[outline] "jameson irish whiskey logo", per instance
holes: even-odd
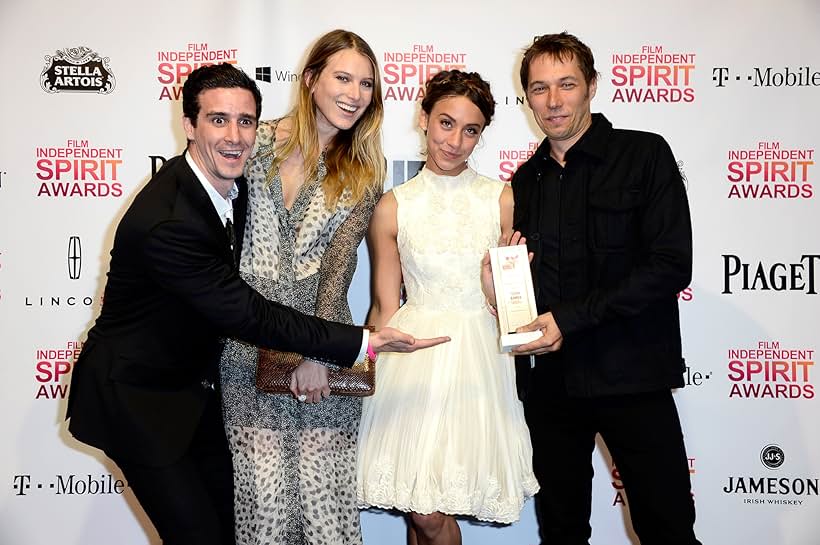
[[[756,505],[800,507],[804,505],[815,505],[815,499],[820,493],[818,479],[813,475],[800,474],[792,469],[792,473],[768,473],[764,476],[751,472],[744,475],[730,475],[726,484],[722,489],[724,493],[735,497],[742,498],[743,504]],[[783,448],[775,444],[767,444],[760,452],[759,459],[764,467],[772,471],[781,471],[788,460]]]
[[[40,83],[43,90],[48,93],[71,92],[110,94],[115,88],[116,80],[108,64],[109,57],[100,57],[98,53],[85,46],[80,46],[56,51],[54,55],[45,55],[46,64],[40,76]]]

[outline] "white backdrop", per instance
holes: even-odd
[[[505,179],[542,138],[523,103],[517,75],[521,53],[535,35],[567,29],[591,45],[601,77],[592,110],[604,112],[616,126],[660,132],[669,140],[687,180],[695,233],[694,279],[680,297],[688,387],[676,393],[684,425],[698,517],[696,530],[704,543],[809,545],[817,543],[820,470],[816,354],[820,272],[816,150],[820,139],[820,6],[816,0],[693,2],[634,0],[563,3],[514,0],[484,5],[464,0],[391,4],[374,0],[291,2],[202,0],[199,4],[150,0],[125,4],[97,1],[4,0],[0,6],[0,43],[2,47],[2,118],[6,123],[0,139],[0,311],[4,360],[0,385],[0,434],[0,543],[50,545],[56,543],[140,545],[157,542],[117,470],[98,453],[77,443],[65,431],[62,417],[73,358],[98,311],[114,226],[133,196],[150,176],[153,156],[172,157],[184,148],[179,87],[194,63],[232,60],[258,79],[264,95],[263,117],[281,116],[288,108],[306,49],[320,34],[337,27],[355,30],[371,43],[382,65],[386,99],[384,138],[391,187],[414,173],[421,159],[416,97],[423,78],[444,63],[481,72],[491,82],[498,104],[496,116],[471,160],[478,171]],[[595,454],[593,544],[634,545],[627,517],[628,504],[604,448]],[[527,504],[519,524],[500,528],[462,523],[466,543],[538,543],[532,503]],[[394,543],[403,540],[403,520],[387,513],[363,514],[365,543]],[[367,253],[363,247],[350,298],[355,316],[362,319],[369,303]],[[84,48],[100,57],[81,68],[66,67],[65,55],[83,55]],[[103,92],[79,92],[75,85],[101,88]]]

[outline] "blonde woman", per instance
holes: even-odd
[[[372,50],[362,38],[350,31],[336,30],[321,37],[310,51],[300,79],[297,105],[285,118],[260,122],[255,149],[246,169],[250,195],[240,265],[241,275],[266,297],[312,315],[351,324],[347,293],[356,265],[357,250],[384,185],[385,165],[380,140],[383,109],[378,63]],[[259,393],[255,388],[256,347],[232,340],[226,344],[221,366],[225,418],[235,472],[235,516],[237,543],[322,544],[361,544],[359,517],[355,499],[355,461],[357,430],[361,409],[360,398],[332,395],[327,384],[327,367],[305,359],[294,374],[298,396]]]

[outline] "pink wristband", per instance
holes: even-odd
[[[368,336],[368,341],[365,353],[365,358],[371,360],[369,361],[375,362],[377,357],[375,351],[374,351],[370,342],[370,338]],[[364,328],[368,330],[371,335],[375,332],[375,326],[371,325],[365,325]]]

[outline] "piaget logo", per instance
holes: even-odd
[[[820,268],[820,254],[804,254],[790,263],[781,262],[747,261],[740,256],[732,254],[723,254],[724,284],[723,294],[732,294],[738,291],[767,291],[780,292],[784,291],[803,292],[808,295],[817,295],[817,273]]]

